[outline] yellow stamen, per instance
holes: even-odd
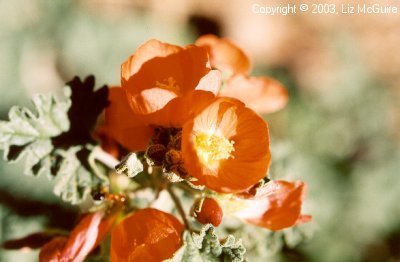
[[[176,80],[172,77],[165,78],[162,82],[156,81],[156,87],[158,87],[167,90],[171,91],[177,94],[180,92],[180,87],[176,84]]]
[[[234,141],[230,141],[225,137],[212,134],[201,133],[196,136],[195,140],[195,144],[198,154],[203,161],[207,164],[212,164],[210,165],[216,164],[223,159],[227,159],[234,156],[230,155],[234,150]]]

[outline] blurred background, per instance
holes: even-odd
[[[199,35],[209,33],[229,38],[245,50],[253,62],[253,75],[270,75],[284,83],[289,90],[290,98],[286,109],[264,117],[269,122],[272,139],[273,164],[269,174],[277,179],[304,180],[308,185],[308,193],[303,212],[314,216],[313,223],[275,234],[249,228],[243,236],[248,246],[249,261],[356,261],[400,261],[400,51],[400,14],[362,15],[292,14],[287,16],[254,14],[251,9],[254,4],[277,6],[289,3],[282,1],[241,0],[135,0],[78,0],[74,1],[48,0],[0,0],[0,118],[6,121],[9,108],[14,105],[30,105],[29,99],[33,94],[53,92],[76,75],[83,77],[94,73],[98,85],[119,83],[120,64],[142,43],[151,38],[181,45],[193,43]],[[78,208],[62,203],[52,192],[52,184],[43,176],[36,178],[22,175],[22,165],[0,163],[0,242],[13,238],[18,238],[45,228],[60,228],[68,230],[74,225]],[[0,261],[37,261],[37,250],[7,251],[1,250]],[[400,8],[399,1],[379,1],[382,5],[387,2]],[[352,1],[331,0],[330,4],[352,3]]]

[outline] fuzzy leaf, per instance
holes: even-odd
[[[101,181],[98,177],[94,175],[86,169],[78,158],[78,154],[82,151],[89,149],[79,146],[69,148],[68,150],[60,150],[57,152],[61,157],[62,160],[60,166],[59,171],[57,174],[56,183],[54,189],[54,193],[59,196],[65,201],[75,204],[79,203],[86,198],[91,191],[92,188],[98,187],[98,185],[106,181]]]
[[[212,262],[225,261],[240,262],[245,260],[244,257],[246,250],[243,245],[241,240],[236,241],[234,237],[230,235],[221,242],[215,232],[215,228],[210,224],[204,226],[199,234],[193,233],[191,234],[185,230],[183,237],[184,244],[174,255],[174,257],[169,260],[171,262],[176,262],[180,261],[185,262]]]
[[[28,175],[37,175],[44,172],[50,179],[57,177],[54,193],[64,200],[76,204],[84,200],[94,187],[98,187],[108,183],[107,178],[94,172],[88,162],[88,158],[95,142],[91,136],[91,132],[98,116],[107,104],[108,90],[105,86],[94,92],[94,76],[89,76],[82,82],[77,76],[63,90],[63,95],[58,97],[50,95],[35,95],[32,100],[35,108],[33,112],[27,108],[13,107],[9,113],[9,121],[0,121],[0,149],[4,150],[4,160],[11,162],[17,161],[25,155],[25,164],[24,173]]]
[[[119,174],[123,174],[129,177],[134,177],[143,171],[143,165],[142,163],[135,153],[129,153],[116,167],[116,172]]]
[[[9,115],[9,121],[0,121],[0,146],[4,151],[4,159],[7,161],[15,161],[25,154],[27,155],[25,173],[32,174],[38,173],[31,169],[34,167],[38,171],[42,169],[37,166],[52,150],[51,138],[59,135],[69,129],[69,123],[67,113],[72,102],[67,98],[70,93],[69,87],[64,88],[64,97],[58,98],[51,96],[38,95],[33,98],[33,103],[36,110],[36,114],[26,108],[16,107],[11,108]]]

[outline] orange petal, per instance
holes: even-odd
[[[57,237],[42,247],[39,257],[39,261],[83,261],[92,250],[101,243],[110,230],[115,221],[119,211],[119,209],[110,214],[104,220],[104,212],[102,211],[86,215],[83,218],[73,230],[68,238],[64,237]]]
[[[155,209],[147,208],[138,211],[127,217],[116,226],[112,231],[111,246],[111,261],[162,261],[172,257],[174,253],[181,245],[181,235],[184,229],[181,223],[173,216],[167,213]]]
[[[122,86],[129,94],[129,102],[134,112],[143,115],[154,113],[162,109],[168,102],[177,97],[184,96],[196,89],[206,90],[215,89],[219,83],[213,83],[218,80],[214,72],[210,74],[208,55],[206,49],[198,46],[190,45],[183,47],[172,45],[155,40],[150,40],[138,48],[136,52],[123,63],[121,71]],[[204,76],[205,80],[201,81]]]
[[[122,88],[117,87],[109,89],[109,97],[110,105],[106,108],[105,125],[103,129],[109,136],[128,149],[132,151],[138,151],[145,150],[153,133],[153,129],[146,124],[135,115],[129,106],[126,95]]]
[[[209,91],[216,95],[219,93],[222,81],[222,77],[220,71],[216,70],[212,70],[202,78],[196,87],[195,90],[200,90]]]
[[[106,152],[111,155],[115,158],[118,159],[121,157],[119,148],[119,144],[110,136],[110,132],[107,127],[104,123],[101,123],[96,129],[94,134],[100,141],[101,148]]]
[[[229,79],[225,87],[221,90],[220,95],[232,97],[236,98],[244,102],[250,108],[261,114],[265,113],[266,114],[280,110],[287,104],[288,98],[288,93],[285,87],[278,81],[272,78],[266,77],[249,77],[242,75],[238,75]]]
[[[138,115],[147,115],[152,113],[156,113],[164,108],[169,102],[175,98],[179,97],[175,92],[161,88],[156,87],[154,88],[146,89],[137,94],[132,94],[129,92],[127,92],[129,102],[133,112]]]
[[[166,127],[180,127],[191,117],[192,117],[203,108],[210,103],[210,102],[215,96],[210,92],[200,90],[196,90],[183,97],[177,97],[168,102],[163,109],[151,114],[146,115],[142,116],[142,120],[150,125],[154,125]]]
[[[61,253],[64,248],[66,243],[68,239],[65,237],[56,237],[42,247],[39,254],[39,261],[41,262],[56,261],[60,261],[61,257]]]
[[[234,193],[244,191],[266,176],[270,161],[269,140],[268,128],[266,122],[251,110],[247,108],[239,100],[228,98],[217,98],[191,120],[186,123],[183,127],[182,144],[182,152],[186,169],[190,175],[198,179],[198,184],[203,184],[209,188],[222,193]],[[229,157],[220,158],[216,161],[212,160],[209,164],[202,157],[210,153],[218,153],[220,149],[208,152],[197,145],[197,139],[203,135],[217,137],[217,140],[223,136],[226,146],[230,147],[226,143],[233,145],[234,150],[229,153]],[[220,141],[214,145],[214,149],[218,147],[224,141]],[[220,150],[227,150],[223,148]]]
[[[250,63],[249,59],[245,53],[237,46],[227,39],[219,38],[214,35],[204,35],[197,39],[195,44],[199,46],[203,46],[208,48],[210,56],[211,66],[220,70],[225,71],[231,74],[248,74],[250,70]]]
[[[117,219],[121,213],[122,207],[123,206],[115,206],[109,210],[106,217],[102,219],[102,220],[98,227],[98,233],[95,245],[95,247],[101,244],[101,243],[109,233],[117,220]]]
[[[171,55],[175,54],[181,51],[181,47],[164,43],[154,39],[151,39],[142,45],[138,47],[135,53],[128,58],[121,66],[121,84],[125,85],[133,75],[137,74],[139,70],[140,70],[144,63],[148,62],[148,61],[157,57],[167,57]]]
[[[240,211],[237,215],[250,223],[273,230],[278,230],[293,226],[298,223],[304,223],[311,220],[311,216],[305,215],[301,215],[301,208],[306,188],[305,184],[302,182],[270,181],[263,187],[259,189],[253,199],[249,200],[251,205],[248,209]]]
[[[104,214],[103,212],[97,212],[85,216],[74,229],[71,233],[60,257],[70,260],[83,261],[86,256],[92,251],[95,246],[99,231],[99,226]]]

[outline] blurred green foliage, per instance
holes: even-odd
[[[392,135],[389,116],[393,99],[390,92],[374,74],[362,63],[351,35],[337,34],[330,46],[340,64],[339,71],[334,72],[334,82],[319,82],[320,89],[311,91],[298,85],[289,67],[267,70],[256,66],[256,74],[271,74],[286,84],[290,92],[290,102],[286,109],[266,117],[271,129],[273,162],[270,174],[273,178],[304,180],[308,186],[308,192],[303,213],[314,215],[312,223],[278,233],[274,233],[249,226],[240,232],[247,247],[250,261],[350,261],[386,261],[392,259],[400,259],[400,206],[397,201],[400,197],[400,146]],[[47,91],[40,83],[60,83],[55,88],[62,87],[62,83],[76,75],[95,74],[98,84],[119,84],[120,63],[141,43],[150,38],[157,38],[179,44],[193,42],[195,36],[186,23],[179,26],[158,23],[150,19],[148,10],[132,9],[126,16],[109,19],[83,7],[79,1],[48,1],[0,0],[0,116],[4,120],[11,105],[26,105],[32,93]],[[24,176],[20,165],[6,165],[0,162],[0,241],[23,236],[48,227],[71,229],[76,217],[76,209],[63,203],[52,195],[52,184],[42,177],[36,178]],[[0,261],[36,261],[36,252],[1,251]],[[53,77],[41,79],[43,71],[34,70],[44,66],[50,55]]]

